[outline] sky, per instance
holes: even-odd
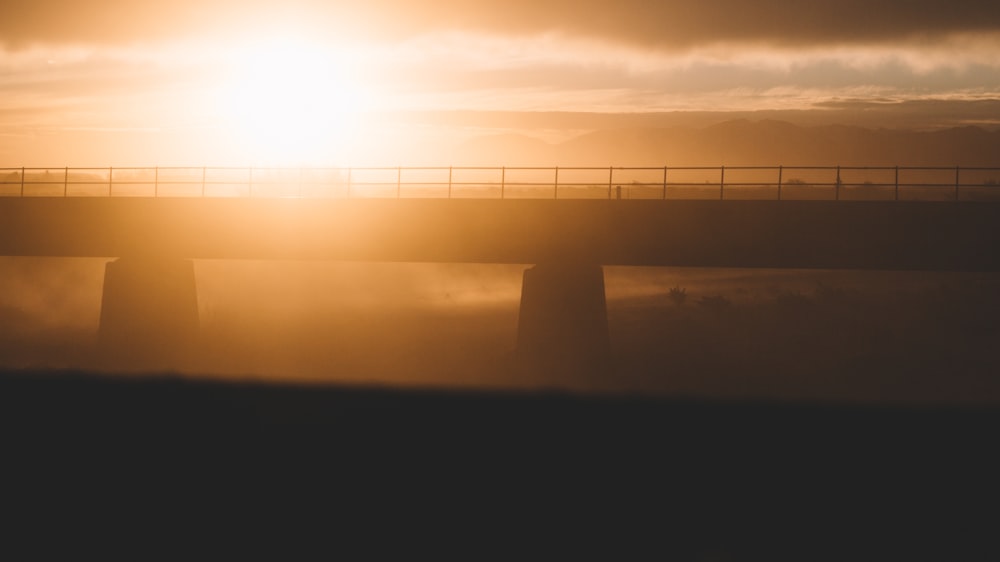
[[[835,123],[848,117],[867,126],[939,127],[973,125],[1000,128],[1000,3],[982,0],[841,0],[837,2],[704,0],[698,2],[633,0],[339,1],[299,0],[176,0],[156,3],[125,0],[4,0],[0,22],[0,167],[43,166],[446,164],[452,146],[479,135],[513,131],[556,143],[593,129],[596,115],[605,126],[663,122],[652,117],[708,115],[715,119],[766,112]],[[891,121],[885,117],[904,109],[908,119]]]

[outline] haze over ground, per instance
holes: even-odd
[[[1000,279],[994,274],[617,267],[605,269],[614,369],[597,377],[574,372],[519,372],[514,363],[523,265],[196,261],[201,341],[195,354],[175,366],[186,374],[225,380],[535,390],[682,396],[891,403],[960,404],[1000,402],[1000,380],[996,380]],[[0,286],[0,368],[103,368],[96,346],[105,259],[2,258]],[[146,371],[152,364],[138,363],[128,369]]]

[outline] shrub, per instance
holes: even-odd
[[[681,306],[685,301],[687,297],[686,290],[687,289],[676,286],[669,290],[669,297],[675,306]]]

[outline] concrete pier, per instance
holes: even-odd
[[[196,286],[192,260],[123,258],[110,262],[106,265],[99,330],[99,344],[103,362],[111,367],[142,370],[168,370],[178,368],[190,354],[198,340],[199,322]]]
[[[603,267],[596,265],[546,263],[537,265],[524,271],[518,327],[517,356],[520,364],[529,370],[604,371],[610,366],[610,341],[607,314]]]

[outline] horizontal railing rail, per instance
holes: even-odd
[[[888,200],[951,200],[1000,201],[1000,167],[864,166],[673,166],[651,167],[469,167],[396,167],[320,167],[302,168],[266,167],[70,167],[52,168],[36,167],[0,168],[0,197],[295,197],[340,198],[659,199]]]

